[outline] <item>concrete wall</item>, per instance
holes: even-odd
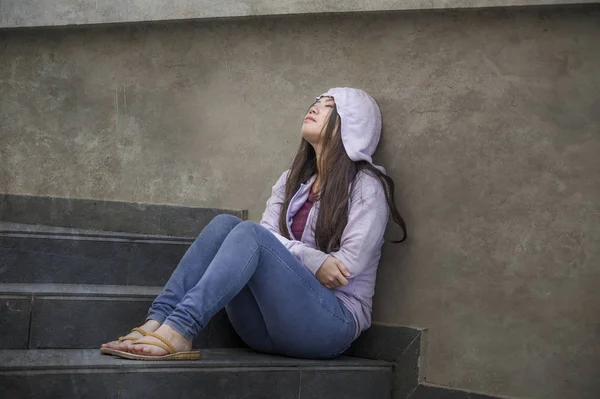
[[[355,1],[289,0],[254,0],[232,1],[197,0],[63,0],[0,0],[0,28],[55,26],[124,23],[146,21],[165,21],[275,15],[385,11],[498,7],[598,3],[598,0],[383,0]]]
[[[380,101],[384,117],[384,135],[377,159],[397,182],[398,204],[410,228],[411,240],[405,245],[387,245],[380,271],[374,311],[374,320],[430,328],[427,380],[436,384],[524,398],[590,399],[599,397],[600,328],[600,6],[578,8],[412,13],[374,15],[310,16],[146,26],[0,32],[0,192],[250,209],[250,219],[259,219],[272,184],[289,163],[298,145],[302,117],[314,96],[333,86],[362,87]]]

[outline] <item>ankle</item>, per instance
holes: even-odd
[[[146,321],[140,328],[146,331],[148,331],[153,332],[157,330],[161,325],[162,324],[155,320],[150,320]]]
[[[159,329],[160,331],[157,330],[157,334],[158,333],[162,336],[171,341],[178,342],[180,342],[191,345],[191,341],[187,340],[184,336],[168,325],[164,324],[162,325],[161,325]]]

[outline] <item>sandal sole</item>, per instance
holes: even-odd
[[[180,352],[159,356],[152,356],[135,354],[128,352],[107,348],[101,348],[100,350],[102,354],[111,355],[130,360],[158,361],[162,361],[166,360],[170,361],[179,360],[200,360],[200,351],[192,351]]]

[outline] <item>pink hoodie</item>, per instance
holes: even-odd
[[[375,290],[376,274],[384,241],[383,237],[389,217],[389,211],[383,187],[379,180],[368,172],[362,171],[356,176],[353,190],[350,196],[348,222],[343,232],[339,250],[328,254],[317,249],[314,233],[320,202],[315,202],[308,215],[305,230],[300,240],[289,240],[282,236],[278,226],[279,217],[284,199],[288,170],[283,173],[274,186],[261,220],[260,224],[272,232],[286,248],[298,258],[314,275],[329,255],[339,259],[352,275],[348,278],[349,284],[335,289],[334,293],[353,314],[357,325],[356,337],[371,325],[372,298]],[[354,161],[365,160],[372,163],[371,157],[377,146],[381,131],[381,114],[375,101],[366,93],[359,89],[343,88],[335,88],[322,95],[333,96],[342,121],[341,132],[344,145],[349,156]],[[286,217],[289,235],[293,237],[291,230],[292,218],[307,200],[316,175],[302,185],[292,198]],[[376,166],[380,171],[385,171],[382,167]]]

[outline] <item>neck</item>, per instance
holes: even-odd
[[[314,182],[313,183],[311,191],[315,194],[318,194],[320,191],[322,184],[323,178],[323,174],[318,171],[317,172],[317,176]]]
[[[317,177],[314,182],[312,186],[312,192],[314,193],[318,193],[321,187],[322,178],[321,163],[321,158],[322,154],[321,147],[318,143],[317,145],[313,145],[313,147],[315,151],[316,157]]]
[[[320,170],[320,166],[322,154],[321,147],[318,143],[317,145],[313,145],[313,148],[315,152],[316,156],[316,162],[318,172]]]

